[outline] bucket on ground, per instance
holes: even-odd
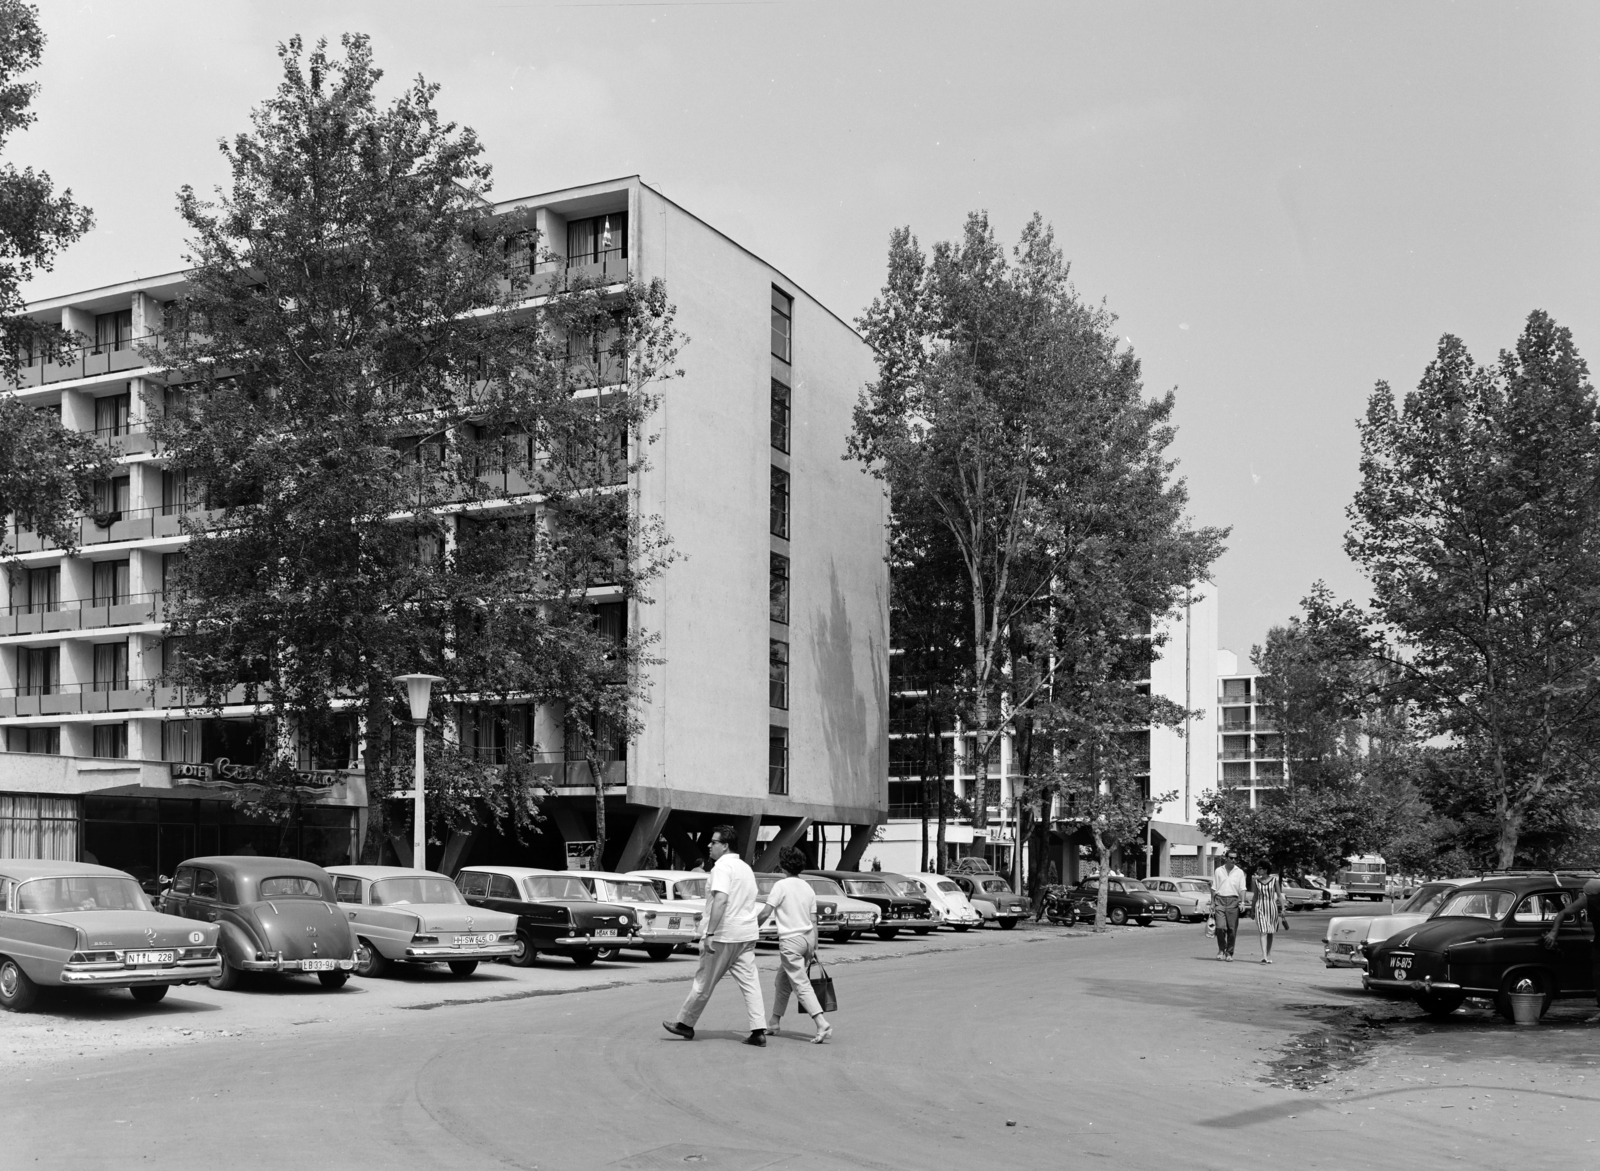
[[[1513,992],[1508,994],[1514,1023],[1519,1026],[1528,1025],[1537,1025],[1541,1017],[1545,998],[1543,992]]]

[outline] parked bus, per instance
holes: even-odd
[[[1348,898],[1352,900],[1362,897],[1375,901],[1383,900],[1387,895],[1386,886],[1387,868],[1384,858],[1379,855],[1362,855],[1346,858],[1346,867],[1338,872],[1336,880],[1345,890]]]

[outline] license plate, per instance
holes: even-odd
[[[594,933],[597,938],[613,938],[617,936],[617,929],[597,929]]]
[[[330,971],[337,969],[337,961],[330,959],[309,959],[302,960],[300,966],[302,971]]]
[[[1391,971],[1394,978],[1399,979],[1407,977],[1412,962],[1410,957],[1401,956],[1391,958]]]
[[[670,917],[668,920],[668,930],[679,930],[681,922],[681,917]]]
[[[456,936],[454,943],[455,947],[467,947],[491,944],[496,941],[496,936],[492,934],[462,934]]]
[[[145,965],[169,965],[175,962],[176,954],[173,950],[165,951],[148,951],[126,952],[124,956],[125,964],[138,966]]]
[[[1354,949],[1353,943],[1337,943],[1334,950],[1339,953],[1351,953]]]

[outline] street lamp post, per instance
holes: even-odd
[[[419,869],[426,869],[426,824],[424,758],[424,731],[428,717],[432,685],[445,681],[442,677],[421,673],[395,676],[393,680],[407,687],[410,715],[415,731],[413,865]]]

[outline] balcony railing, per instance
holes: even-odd
[[[95,428],[93,434],[97,440],[119,454],[131,454],[156,451],[157,445],[154,437],[149,434],[146,422],[138,421],[112,426]]]
[[[85,599],[52,603],[48,609],[39,605],[19,604],[8,607],[0,616],[0,636],[31,634],[142,624],[162,621],[164,613],[164,593],[156,592],[121,595],[113,598]]]
[[[62,683],[24,686],[0,689],[0,717],[29,717],[140,710],[150,707],[150,693],[145,684],[134,685],[127,678],[84,683]]]
[[[109,345],[87,345],[68,352],[62,361],[35,360],[21,367],[14,388],[23,390],[60,382],[134,370],[144,367],[146,363],[136,345],[155,335],[145,335],[120,344],[120,349]]]
[[[531,296],[546,296],[558,287],[563,274],[580,275],[586,279],[605,284],[619,283],[628,280],[631,272],[631,263],[619,247],[601,252],[598,257],[593,254],[563,259],[558,258],[534,262],[526,260],[512,266],[517,273],[532,273],[527,293]],[[504,282],[504,287],[509,289],[509,282]]]
[[[115,510],[78,517],[79,545],[92,546],[133,540],[181,536],[180,510],[175,506],[150,506],[140,508]],[[53,549],[56,545],[29,529],[20,527],[13,521],[9,527],[9,542],[14,553],[25,553]],[[188,509],[191,514],[205,513],[203,509]],[[209,515],[221,515],[214,511]]]

